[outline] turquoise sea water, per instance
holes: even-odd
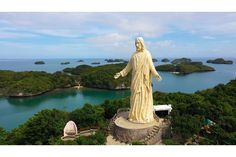
[[[69,89],[61,91],[56,91],[48,93],[43,95],[27,98],[6,98],[4,97],[0,98],[0,127],[10,130],[25,122],[26,120],[34,114],[44,109],[50,109],[54,108],[69,111],[71,111],[79,107],[81,107],[86,103],[94,104],[98,104],[102,103],[105,99],[117,99],[129,96],[129,91],[113,91],[105,90],[89,89],[86,88],[78,90],[74,89]],[[201,90],[213,87],[221,82],[225,84],[236,77],[236,59],[230,59],[235,61],[233,65],[225,65],[207,64],[214,67],[217,70],[213,72],[195,73],[183,76],[177,75],[171,73],[165,72],[159,72],[163,79],[162,81],[158,82],[155,80],[153,80],[153,91],[172,92],[178,92],[193,93],[198,90]],[[84,59],[83,58],[84,62],[76,62],[80,59],[42,59],[47,64],[41,65],[36,65],[33,63],[37,60],[24,59],[26,60],[0,60],[0,69],[3,70],[26,71],[34,70],[41,71],[53,72],[62,70],[67,67],[74,67],[81,64],[90,64],[90,66],[92,62],[100,62],[102,65],[107,63],[102,59]],[[72,64],[62,65],[59,63],[68,61]],[[204,62],[208,59],[192,59],[196,61],[202,61]],[[155,65],[162,64],[164,63],[157,62]]]

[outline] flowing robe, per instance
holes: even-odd
[[[125,76],[132,70],[131,90],[130,105],[129,120],[136,123],[148,123],[153,121],[154,120],[153,113],[153,105],[152,84],[152,80],[151,82],[152,75],[157,78],[158,78],[159,75],[155,68],[153,64],[151,54],[146,50],[141,51],[143,52],[135,52],[132,56],[128,64],[127,65],[120,73],[123,78]]]

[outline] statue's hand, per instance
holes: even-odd
[[[162,78],[159,74],[157,77],[158,82],[159,81],[163,80],[162,79]]]
[[[115,73],[117,74],[113,77],[116,79],[117,79],[122,75],[119,73]]]

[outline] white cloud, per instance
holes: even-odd
[[[174,24],[176,26],[177,30],[182,30],[184,31],[194,33],[192,34],[203,36],[204,34],[208,34],[209,36],[224,35],[234,35],[235,37],[236,29],[236,13],[190,13],[192,14],[187,13],[183,14],[182,12],[179,17],[179,21]]]
[[[163,41],[151,42],[146,42],[147,48],[148,49],[153,52],[173,52],[174,49],[176,52],[177,48],[178,50],[179,48],[174,41],[170,40],[161,40]]]
[[[150,19],[146,19],[142,17],[137,16],[136,18],[132,19],[126,19],[123,17],[121,17],[118,23],[114,23],[116,28],[122,32],[128,33],[129,34],[133,36],[137,36],[141,35],[145,37],[158,37],[163,34],[163,33],[165,30],[162,26],[156,23],[155,22],[155,21]]]
[[[91,14],[87,13],[30,13],[24,12],[26,13],[1,13],[0,16],[1,21],[4,21],[5,23],[9,23],[9,26],[15,27],[16,26],[20,28],[40,29],[58,29],[56,28],[65,29],[74,29],[76,28],[86,21],[86,18]]]
[[[37,48],[35,45],[46,47],[45,48],[56,52],[60,48],[65,51],[73,48],[73,52],[77,49],[83,49],[90,53],[94,52],[99,53],[104,52],[117,54],[117,56],[127,54],[131,54],[135,51],[134,40],[136,36],[143,36],[149,48],[154,51],[177,53],[185,52],[190,54],[192,52],[201,52],[208,47],[213,47],[216,45],[215,41],[231,41],[231,45],[236,45],[232,39],[232,37],[236,37],[236,13],[0,13],[0,39],[2,40],[26,38],[33,41],[34,45],[31,45]],[[206,39],[202,45],[198,45],[199,43],[195,43],[192,37]],[[54,37],[44,40],[34,40],[38,37],[46,37],[44,36]],[[221,50],[227,49],[226,45],[222,44]],[[183,34],[178,40],[178,33]],[[232,51],[235,46],[232,46],[229,53]],[[208,44],[212,42],[212,46]],[[22,42],[22,45],[27,44]],[[53,40],[54,38],[60,40]],[[45,42],[48,44],[44,46]],[[80,46],[76,47],[78,43]],[[185,35],[188,37],[185,39]]]
[[[28,32],[20,32],[15,29],[4,28],[0,28],[0,39],[3,38],[1,39],[17,38],[15,39],[24,38],[33,38],[38,36],[38,35]]]
[[[175,31],[186,31],[190,33],[193,32],[202,36],[204,34],[214,35],[215,34],[228,34],[236,32],[236,13],[0,13],[0,24],[8,25],[10,27],[15,27],[19,29],[26,29],[38,31],[45,31],[45,33],[52,33],[55,35],[56,33],[68,36],[73,36],[73,33],[78,34],[88,33],[99,34],[99,35],[108,33],[117,32],[121,34],[126,34],[133,37],[138,35],[142,35],[145,37],[152,38],[159,37],[168,33]]]
[[[208,31],[214,34],[230,34],[234,33],[235,34],[236,32],[236,19],[234,19],[235,21],[231,21],[226,23],[222,23],[217,25],[214,25],[210,26]]]
[[[126,57],[129,56],[135,51],[134,41],[131,37],[124,35],[116,33],[111,33],[109,34],[103,35],[95,37],[90,38],[87,40],[88,44],[86,45],[89,45],[95,49],[98,49],[98,51],[107,53],[108,54],[109,52],[109,56],[116,56],[128,58]]]
[[[215,37],[206,35],[201,37],[204,39],[212,40],[216,38]]]
[[[6,47],[18,48],[23,49],[33,48],[33,46],[29,44],[23,44],[15,42],[0,41],[0,45],[1,49],[3,46]]]
[[[78,38],[79,36],[79,34],[71,30],[63,30],[65,29],[61,30],[56,30],[42,29],[43,30],[38,30],[34,31],[34,33],[38,33],[42,35],[46,35],[58,37],[71,38]]]
[[[127,36],[116,33],[110,33],[112,34],[108,34],[100,36],[89,38],[87,41],[96,45],[103,46],[111,45],[116,46],[118,46],[125,43],[126,42],[128,42],[130,38]]]
[[[156,42],[153,44],[152,45],[157,47],[160,48],[173,48],[177,46],[175,45],[174,41],[170,40],[162,40],[164,41],[160,41]]]

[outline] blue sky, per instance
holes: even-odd
[[[236,13],[69,13],[32,13],[0,13],[0,59],[31,58],[129,58],[135,50],[134,43],[134,39],[138,36],[143,36],[146,44],[153,57],[161,58],[164,57],[218,57],[236,57]]]

